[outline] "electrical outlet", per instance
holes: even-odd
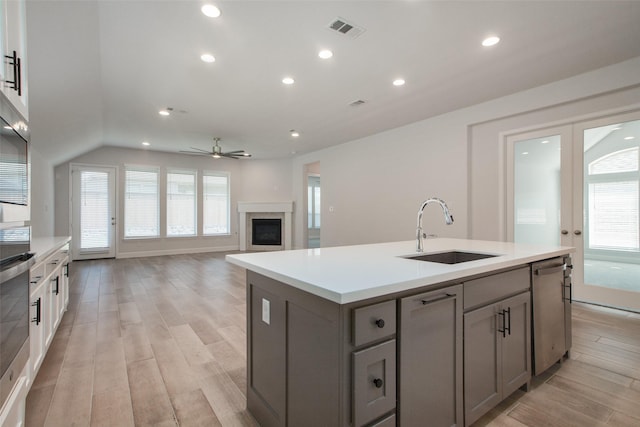
[[[266,299],[262,298],[262,321],[267,324],[270,325],[270,301]]]

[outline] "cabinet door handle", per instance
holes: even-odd
[[[59,276],[56,276],[55,279],[53,279],[51,280],[55,282],[55,290],[51,291],[56,295],[60,294],[59,293]]]
[[[64,267],[65,267],[65,269],[64,273],[65,277],[69,277],[69,263],[66,263]]]
[[[561,264],[563,265],[559,265],[546,268],[536,269],[535,272],[536,275],[547,275],[557,273],[565,270],[566,266],[566,264]]]
[[[385,321],[383,319],[379,319],[375,321],[375,325],[376,324],[378,328],[384,328],[385,324]]]
[[[378,378],[377,378],[373,380],[373,384],[374,384],[376,388],[380,388],[382,387],[384,383],[382,379]]]
[[[36,307],[36,316],[31,319],[31,321],[35,323],[38,326],[41,321],[41,298],[38,298],[36,301],[31,304],[32,306]]]
[[[42,280],[42,276],[36,276],[35,275],[34,280],[30,281],[30,284],[36,284],[38,283],[41,278]]]
[[[421,299],[421,303],[424,305],[442,301],[456,297],[456,294],[443,294],[445,295],[440,295],[436,297],[428,299]]]
[[[5,82],[12,86],[10,87],[19,93],[18,94],[20,97],[22,93],[21,90],[21,59],[17,55],[17,51],[14,50],[12,55],[5,55],[5,58],[10,60],[10,64],[12,65],[14,77],[13,81],[6,80]]]
[[[502,317],[502,329],[498,329],[498,332],[502,333],[503,338],[506,337],[506,325],[505,314],[505,310],[503,310],[497,313],[497,315]]]
[[[507,330],[507,331],[510,336],[511,334],[511,316],[510,307],[505,310],[502,311],[506,311],[506,316],[508,320],[507,324],[508,326],[504,328]]]

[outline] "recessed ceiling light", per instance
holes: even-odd
[[[215,62],[215,57],[212,55],[207,53],[200,55],[200,59],[204,62],[208,63],[212,63]]]
[[[542,142],[541,140],[541,144],[547,144],[551,141],[547,140],[543,140]]]
[[[318,54],[319,57],[323,59],[328,59],[332,57],[333,55],[332,51],[330,50],[324,49],[326,50],[321,50]]]
[[[296,81],[293,78],[289,77],[286,77],[282,79],[282,83],[287,85],[291,85]]]
[[[207,16],[210,17],[215,18],[220,17],[221,13],[220,9],[215,6],[211,4],[206,4],[201,7],[201,9],[202,13]]]
[[[632,136],[628,136],[623,139],[627,140],[632,140],[636,137]]]
[[[146,141],[143,141],[141,144],[144,146],[150,146],[150,143]]]
[[[528,152],[522,152],[522,155],[527,155],[530,153]]]
[[[401,78],[400,78],[393,80],[393,85],[396,86],[403,86],[405,84],[405,80]]]
[[[500,40],[500,38],[496,36],[491,36],[487,38],[486,38],[482,41],[482,45],[486,47],[488,47],[496,45]]]
[[[295,138],[299,137],[300,136],[299,132],[298,132],[294,130],[290,130],[290,135]]]
[[[168,116],[170,115],[170,111],[172,110],[169,109],[164,109],[159,111],[159,114],[163,116]]]

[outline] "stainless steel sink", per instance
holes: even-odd
[[[415,260],[449,264],[455,264],[489,258],[499,256],[495,254],[491,254],[470,252],[454,251],[449,251],[447,252],[424,254],[404,257],[406,258]]]

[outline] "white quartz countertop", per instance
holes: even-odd
[[[350,246],[226,255],[226,260],[231,263],[340,304],[344,304],[471,276],[567,254],[575,250],[571,247],[531,245],[502,242],[441,238],[424,240],[424,254],[455,250],[500,255],[495,257],[451,265],[403,258],[407,256],[418,255],[415,251],[416,241],[409,241]]]
[[[36,237],[31,239],[30,251],[35,254],[36,262],[44,259],[67,243],[70,242],[71,238],[70,236],[51,236],[47,237]]]

